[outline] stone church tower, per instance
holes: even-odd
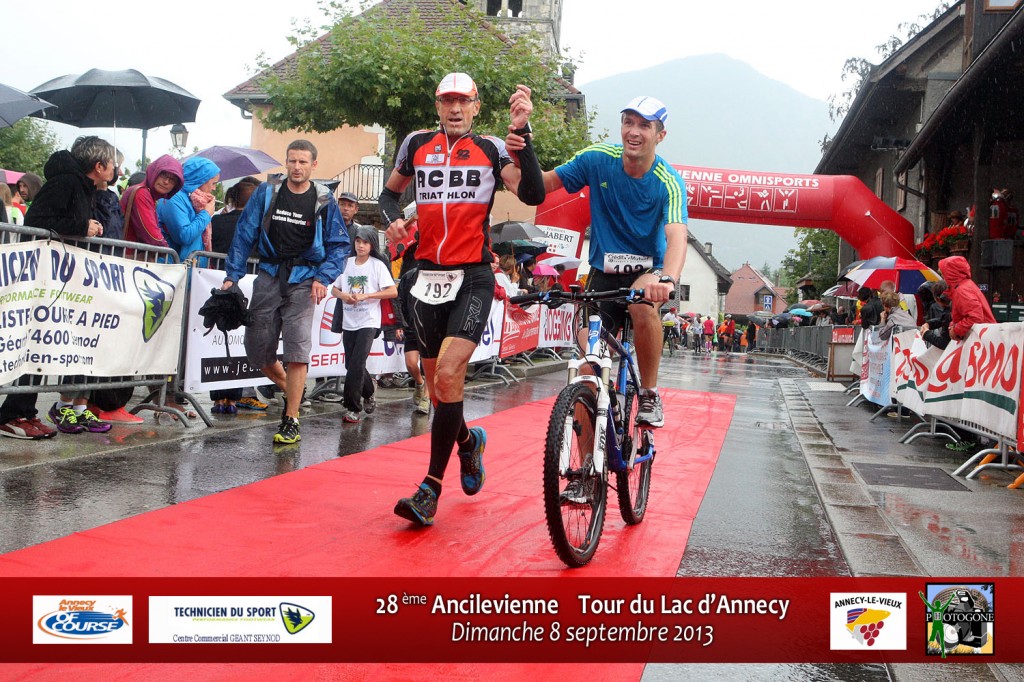
[[[560,47],[560,38],[562,7],[564,0],[474,0],[474,4],[478,10],[488,16],[498,29],[514,40],[527,33],[531,33],[540,44],[549,58],[553,57],[556,64],[561,54]]]

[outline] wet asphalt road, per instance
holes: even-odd
[[[849,533],[835,531],[835,508],[862,510],[843,499],[841,508],[822,501],[813,476],[843,474],[838,467],[821,468],[816,459],[841,459],[840,454],[894,447],[904,424],[881,424],[887,431],[880,442],[876,425],[864,426],[871,411],[845,408],[847,396],[806,390],[823,385],[813,374],[783,358],[733,354],[710,357],[679,353],[662,361],[661,387],[736,394],[735,414],[714,475],[690,534],[677,576],[838,576],[876,574],[869,562],[879,548],[848,543]],[[10,551],[138,514],[424,433],[429,419],[411,412],[411,390],[381,389],[377,414],[359,424],[342,426],[338,403],[316,403],[302,414],[302,442],[293,446],[271,447],[279,410],[217,418],[213,429],[147,424],[117,427],[108,435],[61,436],[45,443],[0,440],[0,552]],[[937,679],[933,666],[831,665],[648,665],[643,679],[856,680]],[[564,384],[564,371],[532,376],[512,386],[474,382],[466,388],[466,417],[470,420],[557,393]],[[930,565],[946,566],[943,546],[931,547],[928,532],[921,537],[889,520],[896,530],[881,540],[898,545],[910,568],[905,574],[955,575]],[[860,495],[887,514],[903,512],[914,501],[913,492],[889,488]],[[992,561],[991,552],[978,551],[988,564],[966,561],[962,575],[1014,575],[1011,565]],[[1018,667],[1001,666],[1001,676],[993,676],[988,666],[957,666],[969,679],[999,679]],[[911,454],[912,461],[934,461],[935,445],[919,444]],[[983,525],[952,512],[946,522],[956,529]],[[991,488],[1001,495],[1005,481]],[[905,550],[921,544],[914,557]]]

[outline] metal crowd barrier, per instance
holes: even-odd
[[[153,389],[143,402],[130,409],[131,413],[136,414],[144,410],[173,415],[185,426],[191,427],[190,421],[182,411],[167,405],[168,386],[178,387],[180,378],[180,371],[184,357],[183,347],[179,347],[179,375],[160,375],[142,374],[132,377],[93,377],[77,375],[83,380],[66,384],[62,375],[24,375],[13,383],[0,386],[0,395],[51,392],[71,393],[103,389],[145,386]],[[0,244],[41,240],[65,242],[94,253],[98,253],[131,259],[140,262],[177,264],[181,262],[173,249],[102,237],[82,238],[62,236],[44,229],[0,223]],[[183,337],[187,326],[188,305],[186,297],[182,315],[181,333]],[[191,399],[192,403],[202,412],[195,400]]]
[[[832,336],[832,325],[827,326],[815,326],[763,329],[759,330],[757,337],[757,346],[754,352],[765,352],[785,355],[822,373],[828,370],[829,346]]]

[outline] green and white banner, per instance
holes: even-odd
[[[93,252],[54,241],[35,241],[0,245],[0,384],[10,383],[23,375],[143,376],[176,373],[179,359],[182,312],[185,302],[186,267],[176,264],[150,264]]]

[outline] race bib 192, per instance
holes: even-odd
[[[453,301],[461,287],[464,280],[464,270],[427,271],[422,269],[418,271],[417,279],[410,291],[411,295],[421,302],[431,305],[436,305]]]

